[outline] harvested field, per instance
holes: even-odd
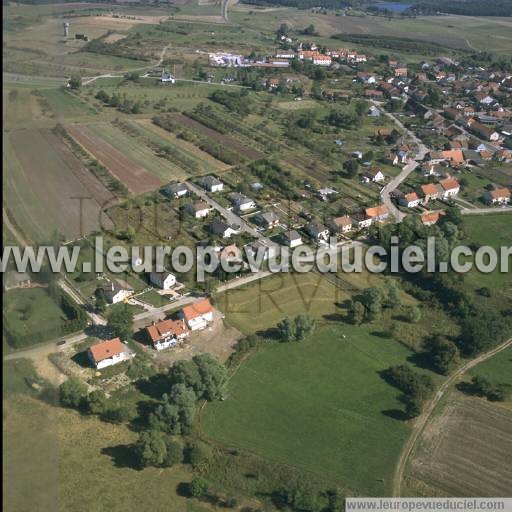
[[[455,391],[449,396],[443,412],[427,428],[422,436],[419,448],[406,473],[406,479],[409,490],[427,495],[444,496],[509,496],[512,488],[512,467],[509,462],[512,451],[512,411],[494,403],[482,399],[465,396]]]
[[[71,124],[66,126],[69,134],[87,151],[95,158],[103,164],[114,176],[127,186],[130,191],[137,194],[145,193],[160,187],[164,182],[139,165],[135,163],[119,151],[92,132],[90,128],[84,125],[79,125]]]
[[[182,114],[177,114],[174,118],[186,127],[203,135],[217,142],[247,158],[253,160],[264,158],[264,154],[256,149],[245,146],[233,138],[229,136],[220,133]]]
[[[111,220],[101,213],[103,205],[112,200],[113,196],[82,164],[62,141],[49,128],[39,130],[19,130],[11,133],[7,140],[8,145],[7,162],[4,183],[6,190],[5,199],[6,207],[11,211],[27,237],[35,241],[46,241],[56,229],[69,240],[78,238],[83,234],[98,230],[102,227],[111,227]]]

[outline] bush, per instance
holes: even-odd
[[[77,409],[83,405],[83,402],[87,395],[88,389],[87,385],[79,379],[75,377],[71,377],[59,386],[59,398],[61,405]]]
[[[210,460],[212,455],[211,447],[202,442],[198,441],[188,446],[187,451],[187,462],[193,466],[198,466],[206,463]]]
[[[191,496],[198,499],[203,498],[207,494],[208,490],[208,485],[207,481],[203,478],[198,476],[195,476],[189,485],[189,491]]]

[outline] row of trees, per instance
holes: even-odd
[[[115,108],[120,111],[124,113],[133,114],[137,114],[142,112],[142,106],[140,101],[130,98],[125,95],[121,95],[115,92],[111,95],[102,89],[96,94],[95,98],[101,101],[106,105]]]

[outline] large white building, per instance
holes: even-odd
[[[241,55],[226,53],[209,53],[209,63],[211,66],[224,67],[240,67],[245,65],[245,58]]]

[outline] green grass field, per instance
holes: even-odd
[[[230,381],[227,401],[207,405],[203,415],[203,427],[206,434],[212,439],[223,444],[240,448],[277,462],[290,464],[315,473],[355,494],[366,495],[384,495],[389,492],[394,466],[402,445],[408,434],[408,426],[403,422],[392,418],[392,411],[403,408],[397,399],[398,392],[382,380],[378,372],[394,364],[403,363],[410,351],[395,343],[372,335],[368,328],[340,325],[340,328],[323,330],[314,334],[310,340],[297,344],[273,344],[262,349],[241,366]]]
[[[218,296],[216,303],[217,307],[225,314],[229,323],[246,334],[273,327],[281,320],[287,316],[292,317],[301,313],[306,313],[317,319],[321,319],[325,316],[336,314],[337,310],[336,303],[341,302],[350,296],[329,282],[320,274],[313,273],[301,274],[280,273],[236,289],[228,291]]]
[[[86,115],[92,115],[96,112],[90,107],[82,103],[78,97],[67,91],[62,89],[47,89],[40,92],[42,96],[49,106],[52,112],[56,118],[70,118],[75,119],[78,117]]]
[[[504,246],[510,246],[512,238],[512,215],[504,213],[493,215],[481,215],[469,216],[464,218],[464,229],[469,240],[478,244],[479,246],[486,245],[493,247],[499,253],[499,247]],[[502,273],[497,269],[490,273],[486,274],[480,272],[475,269],[467,276],[469,283],[479,287],[487,286],[495,292],[508,298],[508,300],[512,300],[512,275],[510,272],[506,273]]]
[[[512,348],[508,348],[473,368],[467,373],[471,376],[482,376],[490,380],[495,385],[506,385],[510,388],[512,388]]]
[[[30,340],[30,337],[35,334],[41,334],[45,339],[45,332],[51,338],[61,327],[66,318],[63,312],[55,302],[50,298],[45,290],[41,288],[34,288],[32,289],[18,289],[10,290],[4,294],[4,305],[3,314],[9,319],[9,325],[13,335]]]

